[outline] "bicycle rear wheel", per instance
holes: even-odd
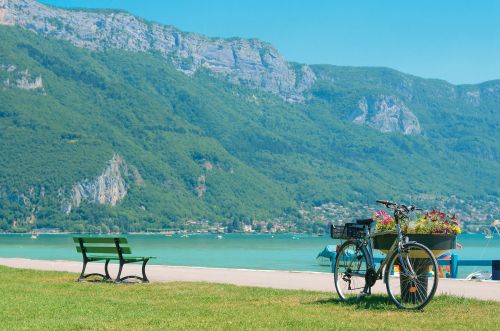
[[[438,268],[436,260],[430,250],[424,245],[417,243],[410,243],[403,246],[400,252],[395,252],[390,258],[385,271],[385,275],[387,291],[390,297],[397,307],[403,309],[421,309],[428,304],[433,297],[437,288],[438,282]],[[395,266],[395,270],[399,270],[399,277],[396,271],[394,276],[389,275]]]
[[[359,246],[357,242],[353,240],[349,240],[340,246],[335,262],[334,275],[335,288],[342,301],[351,301],[356,300],[364,296],[368,291],[368,287],[366,281],[366,275],[368,266],[367,261],[367,255],[366,250],[363,246]]]

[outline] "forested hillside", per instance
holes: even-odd
[[[425,207],[444,206],[463,214],[472,225],[498,217],[500,138],[499,130],[500,80],[477,85],[455,86],[443,81],[423,79],[384,68],[357,68],[311,64],[311,86],[297,90],[304,99],[284,97],[278,92],[224,79],[201,67],[189,75],[179,70],[177,63],[156,52],[134,52],[121,49],[91,50],[14,26],[0,26],[0,231],[22,231],[37,227],[53,227],[73,231],[108,229],[127,231],[186,227],[190,220],[224,224],[239,222],[291,222],[304,227],[304,218],[312,208],[332,203],[356,207],[372,203],[377,198],[392,198],[421,204]],[[292,72],[308,71],[300,65],[290,63]],[[307,223],[325,221],[307,216]]]

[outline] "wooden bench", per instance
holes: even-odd
[[[113,281],[108,270],[108,265],[111,260],[119,261],[119,270],[116,278],[113,282],[119,283],[127,279],[137,279],[143,282],[149,282],[145,271],[146,265],[150,259],[155,258],[151,256],[132,256],[132,251],[128,243],[127,237],[97,237],[87,236],[85,237],[73,237],[77,252],[81,253],[83,257],[83,267],[80,275],[77,281],[83,281],[90,277],[102,276],[102,281]],[[136,276],[131,276],[121,277],[123,266],[127,263],[142,262],[142,277]],[[105,261],[104,274],[97,273],[85,274],[85,270],[88,262]]]

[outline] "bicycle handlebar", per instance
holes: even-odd
[[[403,204],[399,204],[385,200],[376,200],[376,202],[382,204],[386,206],[386,208],[397,209],[401,209],[406,213],[418,210],[422,210],[422,209],[412,205],[408,206],[407,206]]]
[[[390,202],[386,200],[376,200],[377,203],[380,203],[386,206],[387,207],[389,207],[391,205],[396,205],[396,203]]]

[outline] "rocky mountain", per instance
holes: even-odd
[[[167,61],[172,62],[179,71],[191,75],[201,69],[207,69],[215,75],[223,77],[231,82],[274,93],[291,102],[304,100],[304,91],[311,87],[315,80],[315,75],[308,65],[293,65],[287,62],[279,52],[269,44],[258,40],[208,38],[198,34],[181,32],[175,28],[145,21],[125,12],[110,12],[67,10],[47,6],[32,0],[1,0],[5,3],[0,6],[0,24],[20,26],[40,34],[68,41],[78,47],[96,50],[119,49],[136,52],[159,52]]]
[[[28,69],[24,70],[18,70],[15,65],[0,65],[0,71],[3,71],[7,73],[7,76],[3,82],[3,88],[15,88],[27,90],[43,90],[43,81],[41,76],[34,77],[30,74]]]
[[[120,156],[115,154],[102,174],[93,179],[85,179],[73,185],[69,194],[65,193],[63,189],[60,191],[62,203],[62,211],[67,214],[71,213],[72,209],[79,206],[84,202],[92,204],[97,204],[115,206],[124,199],[127,194],[127,190],[132,182],[142,186],[142,179],[136,168],[132,172],[124,161]]]
[[[31,0],[0,0],[0,221],[1,231],[19,231],[43,226],[75,231],[117,228],[126,231],[167,228],[184,228],[196,222],[224,225],[242,222],[286,222],[296,229],[319,229],[324,218],[313,221],[303,215],[321,214],[324,206],[368,212],[376,198],[391,198],[459,212],[473,231],[498,216],[500,168],[500,80],[474,85],[453,85],[444,81],[424,79],[386,68],[361,68],[289,63],[269,44],[255,40],[210,38],[143,20],[121,11],[70,10],[47,6]]]
[[[400,132],[406,135],[413,134],[421,134],[421,129],[418,119],[399,98],[392,96],[379,95],[375,98],[369,98],[363,97],[358,103],[358,109],[350,116],[354,117],[353,123],[360,124],[364,124],[374,128],[382,132]]]

